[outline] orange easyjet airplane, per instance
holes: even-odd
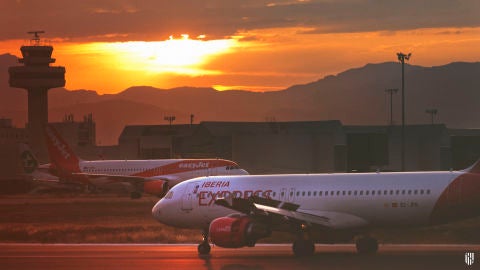
[[[142,193],[146,193],[162,197],[171,187],[185,180],[202,176],[225,175],[243,175],[248,174],[245,170],[241,169],[235,162],[221,159],[168,159],[146,160],[100,160],[86,161],[79,158],[75,154],[55,129],[49,125],[46,129],[46,138],[49,156],[51,161],[50,167],[56,176],[63,182],[72,182],[84,185],[91,188],[96,188],[108,190],[126,190],[130,192],[132,198],[140,198]]]

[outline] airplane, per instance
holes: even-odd
[[[209,240],[217,246],[227,248],[253,247],[259,239],[270,236],[273,231],[282,231],[296,234],[296,239],[291,247],[295,256],[308,256],[314,253],[314,241],[332,243],[355,239],[357,252],[363,254],[375,253],[378,249],[378,242],[370,233],[372,229],[382,227],[410,227],[435,225],[473,217],[480,215],[480,160],[473,165],[462,171],[432,172],[395,172],[270,175],[220,176],[198,178],[183,182],[170,190],[152,209],[152,215],[159,222],[172,226],[202,230],[203,241],[198,247],[199,254],[210,254]]]
[[[141,197],[142,193],[146,193],[162,197],[168,189],[177,184],[188,179],[202,176],[217,175],[243,175],[248,173],[239,167],[237,163],[229,160],[219,159],[167,159],[145,160],[99,160],[87,161],[79,159],[53,126],[47,125],[46,130],[46,135],[47,147],[52,166],[52,172],[61,179],[85,185],[91,189],[124,190],[130,191],[131,198],[136,199]]]
[[[37,191],[45,189],[50,190],[61,190],[80,191],[84,189],[84,185],[74,182],[69,181],[65,181],[55,175],[55,169],[54,165],[49,163],[43,164],[39,164],[39,161],[33,153],[28,145],[24,143],[18,143],[19,151],[19,155],[21,166],[23,169],[22,176],[33,184],[34,191]]]

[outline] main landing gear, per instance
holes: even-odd
[[[208,255],[210,252],[211,248],[209,243],[208,242],[208,229],[206,229],[202,231],[203,242],[200,244],[199,244],[197,249],[199,254],[202,255]]]
[[[373,254],[377,252],[378,250],[378,242],[375,238],[368,236],[361,236],[356,239],[356,248],[358,253],[361,254]]]
[[[314,243],[312,240],[308,239],[298,239],[296,240],[295,240],[292,246],[292,250],[293,250],[295,256],[299,257],[304,256],[310,256],[314,254],[315,246],[314,248]]]
[[[314,254],[315,248],[314,243],[310,238],[304,227],[302,226],[301,230],[298,234],[298,235],[297,239],[293,242],[292,248],[294,255],[298,257],[306,256],[310,256]]]

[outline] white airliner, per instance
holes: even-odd
[[[176,227],[203,229],[204,241],[198,247],[199,254],[207,254],[211,251],[208,239],[217,246],[228,248],[236,248],[255,245],[256,241],[270,235],[272,231],[285,231],[294,233],[297,237],[293,244],[294,255],[311,255],[314,251],[314,240],[321,242],[330,242],[350,240],[356,235],[356,248],[359,253],[375,253],[378,248],[378,241],[368,234],[371,229],[377,227],[403,227],[424,226],[439,224],[480,215],[480,163],[478,162],[471,167],[462,171],[442,172],[357,173],[337,174],[221,176],[196,178],[182,183],[171,189],[152,209],[152,214],[159,222]]]
[[[85,161],[78,158],[56,130],[51,126],[46,126],[46,138],[49,155],[51,161],[53,174],[66,181],[78,183],[95,188],[111,190],[118,190],[118,189],[130,191],[132,198],[140,198],[142,192],[162,197],[169,188],[185,180],[201,176],[220,175],[241,175],[248,174],[245,170],[241,169],[235,162],[221,159],[170,159],[148,160],[103,160]]]

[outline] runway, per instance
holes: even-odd
[[[228,249],[212,247],[211,256],[198,256],[195,245],[191,244],[183,245],[163,245],[93,244],[0,244],[0,269],[7,269],[123,269],[203,269],[210,270],[219,269],[223,270],[240,269],[352,269],[480,269],[480,245],[380,245],[379,252],[374,255],[362,255],[356,254],[354,245],[316,245],[316,252],[313,257],[301,258],[296,258],[292,254],[290,245],[258,245],[254,248]],[[465,262],[465,252],[474,252],[477,257],[473,265],[467,266]]]

